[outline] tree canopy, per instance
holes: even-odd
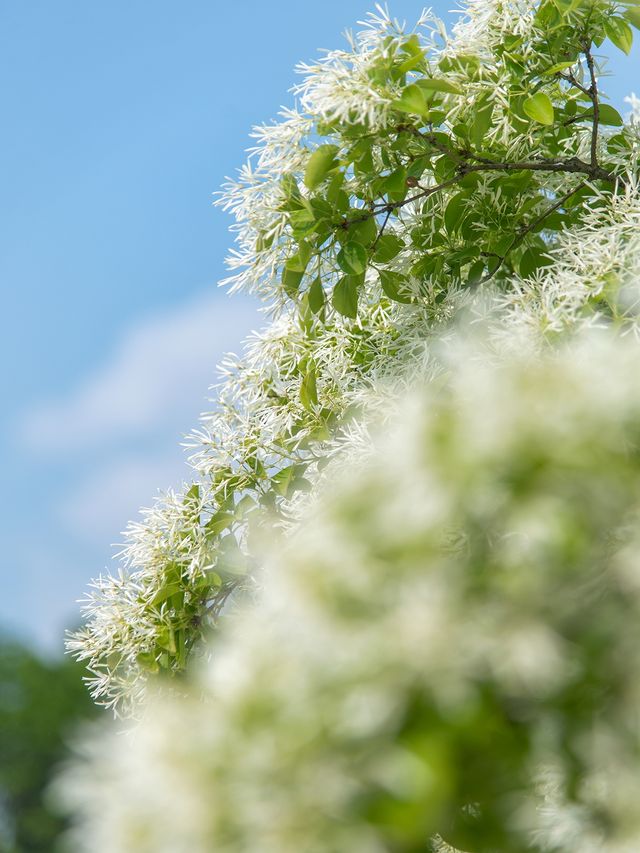
[[[2,636],[0,647],[0,849],[3,853],[52,853],[66,824],[47,802],[46,791],[54,772],[66,754],[66,745],[79,721],[95,716],[97,711],[82,684],[83,668],[69,659],[44,660],[14,640]]]
[[[639,460],[640,115],[621,118],[602,90],[598,51],[606,38],[628,53],[640,10],[633,0],[470,0],[451,32],[429,12],[408,32],[379,7],[346,48],[300,68],[299,106],[257,130],[249,161],[219,198],[236,219],[229,287],[259,294],[272,323],[249,341],[242,357],[224,362],[215,406],[191,437],[194,479],[131,525],[122,574],[98,581],[87,605],[89,623],[70,640],[70,648],[91,665],[93,696],[142,722],[88,741],[59,790],[79,815],[76,849],[89,851],[431,851],[624,853],[638,848],[637,539]]]
[[[496,361],[475,345],[455,341],[438,354],[449,375],[446,382],[421,383],[396,403],[364,455],[362,435],[352,439],[287,545],[268,545],[264,593],[228,620],[211,660],[179,693],[148,698],[141,722],[124,735],[116,730],[82,747],[82,758],[64,782],[65,797],[77,810],[76,850],[121,853],[336,851],[463,851],[475,853],[618,853],[635,850],[640,842],[638,758],[638,679],[640,675],[640,587],[637,562],[640,491],[640,350],[636,341],[589,335],[535,358],[527,347]]]
[[[627,52],[639,13],[635,2],[614,3],[609,0],[470,3],[451,33],[428,12],[409,33],[379,9],[345,50],[330,52],[316,65],[302,65],[298,109],[285,111],[277,123],[255,129],[256,145],[246,166],[221,194],[220,203],[235,215],[237,244],[230,258],[230,287],[258,293],[274,320],[250,341],[242,358],[224,363],[215,408],[192,435],[194,479],[180,493],[169,493],[139,522],[132,523],[121,575],[98,580],[87,604],[88,625],[70,641],[70,648],[91,665],[94,697],[107,704],[131,705],[155,672],[180,672],[231,596],[251,585],[256,563],[248,530],[259,522],[286,527],[294,522],[301,496],[313,487],[335,444],[357,416],[359,395],[382,377],[400,374],[406,365],[425,358],[427,338],[465,302],[492,286],[512,307],[510,319],[546,334],[559,332],[590,312],[615,319],[620,313],[615,263],[603,282],[577,271],[575,284],[554,289],[545,273],[564,259],[554,253],[564,234],[600,212],[619,221],[637,181],[637,125],[625,124],[600,87],[596,51],[606,38]],[[636,223],[632,220],[615,232],[619,243]]]

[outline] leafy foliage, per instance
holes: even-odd
[[[93,853],[158,853],[259,850],[265,853],[302,850],[406,853],[454,848],[474,853],[626,853],[640,846],[638,755],[638,680],[640,676],[640,595],[637,522],[640,505],[640,351],[636,340],[591,332],[541,356],[522,346],[504,359],[470,342],[471,330],[463,326],[464,345],[455,339],[438,355],[448,381],[417,384],[405,400],[386,395],[385,418],[363,456],[363,439],[345,448],[293,538],[272,549],[263,596],[227,623],[224,641],[184,695],[157,697],[148,703],[142,723],[127,735],[111,731],[89,745],[64,784],[67,800],[76,810],[76,849]]]
[[[96,711],[83,686],[81,676],[83,668],[69,660],[45,662],[19,644],[5,639],[0,646],[0,801],[2,813],[0,820],[0,850],[4,853],[51,853],[66,823],[47,805],[45,791],[58,764],[65,756],[65,743],[80,720],[93,716]]]
[[[121,710],[130,710],[144,693],[149,677],[156,672],[179,673],[232,598],[253,587],[258,567],[252,539],[257,529],[289,529],[331,455],[359,418],[362,394],[384,377],[401,375],[408,364],[418,369],[431,336],[466,302],[491,286],[511,305],[510,322],[554,329],[587,315],[623,324],[631,321],[617,298],[624,283],[602,258],[590,291],[581,272],[571,298],[556,294],[554,313],[540,298],[552,261],[560,257],[564,235],[601,215],[600,227],[613,210],[619,229],[633,207],[638,173],[638,127],[622,119],[600,90],[595,51],[607,37],[626,51],[638,6],[606,0],[547,0],[519,4],[473,3],[448,37],[441,22],[425,13],[414,32],[405,32],[385,14],[371,16],[369,26],[343,51],[334,51],[317,65],[301,67],[305,78],[297,89],[303,110],[284,112],[281,123],[257,129],[258,147],[237,180],[228,185],[219,201],[235,214],[238,243],[231,258],[230,286],[259,293],[275,316],[272,325],[251,341],[242,360],[225,362],[216,408],[192,437],[196,482],[165,498],[139,523],[131,525],[123,575],[98,581],[86,607],[90,623],[70,640],[70,648],[91,665],[94,697]]]
[[[640,113],[625,122],[601,92],[596,51],[606,38],[628,52],[639,6],[607,0],[472,1],[450,35],[429,13],[408,33],[380,10],[350,45],[301,70],[300,111],[286,111],[279,123],[256,130],[258,148],[220,200],[237,218],[230,286],[259,293],[273,315],[272,325],[249,342],[243,359],[225,361],[215,408],[192,438],[197,481],[168,496],[131,529],[122,576],[100,581],[88,609],[92,620],[69,644],[92,664],[94,696],[121,711],[139,712],[142,720],[88,739],[58,788],[76,818],[73,842],[78,853],[290,851],[535,853],[627,853],[638,848],[638,512],[640,505]],[[153,673],[182,673],[199,646],[205,658],[180,681],[152,680]]]

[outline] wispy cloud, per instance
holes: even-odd
[[[109,358],[96,370],[87,374],[66,397],[41,402],[16,420],[18,450],[28,447],[29,464],[40,479],[38,526],[30,523],[28,537],[20,526],[9,532],[16,563],[0,606],[0,624],[20,634],[25,613],[29,613],[30,636],[43,649],[59,652],[64,625],[74,624],[80,617],[76,601],[91,578],[109,569],[126,522],[137,517],[141,506],[151,506],[155,495],[188,479],[190,472],[179,444],[181,436],[196,424],[197,415],[206,407],[207,388],[216,380],[215,367],[226,351],[241,351],[243,337],[264,322],[253,301],[233,298],[215,289],[132,326],[115,345]]]
[[[89,447],[98,447],[131,437],[145,435],[180,420],[185,410],[192,411],[195,402],[204,401],[207,387],[215,378],[215,366],[226,350],[238,351],[243,337],[261,322],[254,303],[215,292],[208,292],[173,310],[143,321],[125,334],[106,363],[89,375],[66,398],[44,402],[27,413],[20,425],[21,440],[34,450],[63,452]]]

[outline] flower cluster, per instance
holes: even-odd
[[[415,382],[410,393],[397,395],[383,428],[372,426],[373,444],[364,462],[359,447],[345,446],[292,536],[276,545],[269,537],[262,594],[228,620],[216,654],[179,695],[151,697],[139,726],[87,740],[58,792],[77,813],[75,850],[96,853],[172,853],[318,851],[467,850],[629,853],[640,845],[637,760],[640,665],[640,585],[637,518],[640,507],[640,351],[635,340],[592,329],[543,356],[526,347],[504,359],[489,357],[485,345],[471,342],[471,328],[436,348],[447,382]]]
[[[249,340],[242,357],[224,360],[212,410],[189,439],[195,481],[161,499],[130,531],[120,576],[99,579],[87,605],[89,623],[69,641],[73,652],[89,662],[95,698],[140,719],[88,732],[56,790],[75,817],[70,842],[78,853],[311,852],[632,853],[640,848],[638,772],[640,653],[640,349],[638,345],[640,268],[640,126],[634,97],[626,124],[600,92],[596,49],[606,37],[627,52],[640,17],[632,0],[471,0],[450,35],[429,13],[408,33],[380,7],[348,46],[301,70],[300,107],[283,113],[280,123],[257,129],[249,163],[219,199],[236,219],[229,285],[261,295],[272,323]]]
[[[512,341],[511,328],[541,341],[584,322],[635,328],[637,254],[639,123],[624,121],[600,92],[595,48],[606,36],[626,51],[636,12],[610,0],[495,2],[470,4],[449,38],[443,24],[426,12],[409,32],[379,7],[344,51],[329,52],[318,64],[303,66],[298,108],[284,111],[279,122],[257,129],[248,164],[224,189],[218,201],[235,217],[236,244],[229,260],[229,287],[259,294],[272,323],[250,339],[241,358],[225,361],[213,408],[190,438],[194,479],[178,492],[165,495],[129,529],[120,575],[97,579],[85,605],[87,624],[70,639],[69,648],[89,665],[94,698],[122,712],[133,711],[155,673],[180,673],[231,603],[254,591],[261,564],[253,543],[264,529],[289,534],[332,457],[365,432],[366,412],[385,407],[385,382],[406,383],[411,375],[442,375],[432,347],[447,323],[481,293],[498,292],[483,303],[496,343]]]

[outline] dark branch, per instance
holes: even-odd
[[[580,83],[575,76],[571,73],[565,74],[559,72],[555,75],[559,78],[569,83],[574,87],[581,91],[587,95],[591,98],[591,94],[590,90]]]
[[[518,171],[522,170],[572,173],[584,174],[593,179],[600,180],[615,181],[615,176],[611,173],[597,164],[590,164],[576,157],[561,160],[539,160],[515,162],[492,162],[465,165],[462,169],[465,173],[480,171]]]
[[[421,192],[414,195],[401,201],[384,203],[376,206],[376,213],[387,212],[391,212],[404,206],[410,203],[427,197],[459,182],[464,176],[461,172],[454,177],[437,185],[425,188]]]
[[[389,219],[391,215],[392,210],[387,210],[385,217],[376,237],[374,242],[371,247],[371,252],[374,252],[379,241],[383,234]]]
[[[591,84],[588,93],[592,101],[593,107],[593,119],[591,141],[591,165],[594,169],[598,166],[597,155],[598,131],[600,113],[598,91],[595,70],[595,65],[591,51],[590,42],[585,41],[583,48],[585,55],[589,72]]]

